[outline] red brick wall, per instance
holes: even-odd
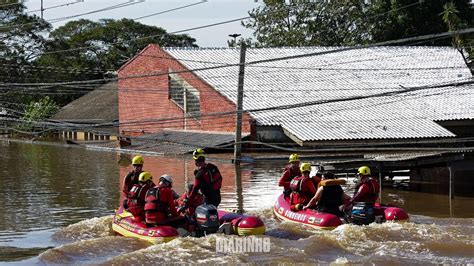
[[[149,45],[135,57],[119,70],[119,106],[120,132],[126,135],[136,135],[160,131],[165,128],[184,129],[183,111],[169,100],[168,89],[169,84],[167,72],[170,68],[174,71],[188,70],[174,59],[169,59],[171,56],[155,45]],[[235,132],[235,114],[222,116],[205,116],[213,113],[235,111],[236,108],[234,104],[192,73],[188,72],[177,74],[200,92],[201,119],[197,120],[191,118],[187,119],[187,130]],[[243,117],[243,132],[250,132],[251,117],[247,113]],[[124,78],[138,75],[142,75],[147,77],[133,78]],[[165,75],[157,75],[162,72]]]

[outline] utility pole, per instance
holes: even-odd
[[[243,99],[244,76],[245,70],[245,65],[246,45],[243,41],[241,44],[240,61],[239,70],[238,85],[237,104],[236,129],[235,133],[234,156],[234,164],[240,164],[241,156],[241,145],[242,123]]]
[[[43,19],[43,10],[44,12],[43,4],[43,0],[41,0],[41,19]]]

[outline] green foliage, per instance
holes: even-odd
[[[59,107],[50,97],[46,96],[38,101],[33,101],[29,103],[26,107],[25,113],[22,119],[24,121],[21,130],[32,130],[35,126],[35,128],[39,128],[34,123],[42,121],[56,113],[59,109]]]
[[[45,21],[36,16],[29,15],[24,13],[25,7],[19,0],[14,0],[10,1],[0,0],[0,83],[25,83],[38,81],[36,72],[31,68],[32,64],[31,60],[37,52],[42,51],[45,43],[45,34],[50,30],[50,25]],[[17,88],[13,89],[0,86],[0,97],[4,107],[18,109],[18,104],[26,103],[37,98],[30,93],[24,93],[24,88]],[[9,103],[7,106],[5,102]]]
[[[378,42],[398,39],[416,36],[445,32],[450,29],[444,20],[446,15],[444,11],[445,5],[450,2],[451,7],[457,9],[456,14],[459,20],[455,23],[459,25],[462,23],[465,27],[474,25],[474,13],[469,3],[469,0],[455,0],[451,1],[443,0],[426,0],[422,1],[404,0],[380,0],[372,2],[367,11],[368,18],[367,23],[371,25],[369,33],[374,43]],[[427,43],[423,43],[423,45],[450,45],[449,39],[442,39],[440,40],[433,40]]]
[[[196,46],[194,39],[186,35],[177,35],[169,34],[162,28],[142,24],[138,22],[128,19],[115,20],[111,19],[104,19],[97,22],[93,22],[82,18],[81,20],[69,22],[63,26],[58,28],[51,32],[49,41],[46,47],[46,52],[51,51],[74,49],[71,51],[60,53],[46,54],[37,59],[37,64],[68,68],[85,69],[96,69],[95,73],[89,73],[95,71],[84,71],[80,73],[65,73],[61,74],[61,80],[93,79],[103,77],[104,73],[118,70],[119,67],[150,43],[155,43],[161,46],[194,47]]]
[[[45,47],[45,53],[35,60],[35,66],[51,68],[51,71],[44,71],[41,78],[46,79],[52,76],[58,81],[96,80],[114,76],[116,71],[127,61],[150,43],[154,43],[164,46],[192,47],[196,46],[194,39],[186,35],[177,35],[169,34],[162,28],[147,25],[128,19],[115,20],[111,19],[104,19],[97,22],[83,19],[72,21],[56,29],[50,33],[50,38]],[[74,94],[54,94],[54,100],[62,106],[88,92],[88,89],[78,89]],[[62,87],[53,87],[52,91],[60,91]],[[69,50],[58,54],[53,51]]]
[[[453,0],[451,6],[456,8],[456,13],[444,14],[444,6],[449,2],[445,0],[373,0],[368,4],[362,0],[318,1],[299,1],[265,0],[263,5],[249,12],[251,19],[245,21],[243,25],[254,30],[254,35],[261,46],[271,47],[284,46],[330,46],[366,44],[436,33],[446,32],[449,28],[443,20],[447,14],[451,22],[455,14],[458,20],[452,22],[459,26],[470,27],[474,25],[474,13],[468,0]],[[428,42],[421,45],[450,45],[449,40],[444,39]]]
[[[245,27],[254,29],[254,34],[260,46],[270,47],[287,46],[308,46],[329,45],[336,46],[363,43],[368,40],[366,25],[363,19],[364,15],[364,7],[359,0],[321,1],[294,1],[274,0],[265,0],[264,5],[249,11],[250,19],[242,23]]]

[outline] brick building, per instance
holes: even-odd
[[[472,76],[461,55],[454,49],[447,47],[378,47],[354,50],[341,50],[335,47],[306,47],[302,48],[252,48],[247,50],[247,65],[245,70],[243,131],[254,139],[265,142],[292,142],[304,146],[318,147],[336,145],[371,144],[389,143],[393,145],[422,140],[427,141],[458,137],[457,133],[450,130],[445,124],[452,128],[474,128],[474,101]],[[235,115],[237,96],[239,49],[225,48],[162,48],[152,43],[119,69],[119,108],[120,134],[131,136],[155,133],[165,129],[234,133],[235,129]],[[274,60],[282,57],[297,57],[292,59]]]
[[[155,45],[150,45],[119,69],[119,117],[121,134],[134,136],[144,134],[154,133],[167,128],[188,130],[235,132],[235,114],[223,115],[213,115],[220,112],[235,112],[236,105],[193,72],[185,72],[178,74],[172,74],[173,72],[188,71],[186,67],[159,47]],[[252,120],[246,113],[243,118],[243,132],[250,133]],[[131,76],[138,76],[134,78],[125,78]]]

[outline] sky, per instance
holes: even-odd
[[[79,0],[43,0],[43,6],[46,10],[43,13],[43,19],[48,20],[85,13],[91,11],[100,9],[123,3],[144,1],[137,4],[115,9],[74,18],[52,24],[54,28],[61,26],[70,21],[82,18],[95,21],[104,18],[120,19],[123,18],[137,18],[162,11],[196,3],[202,2],[202,0],[89,0],[62,7],[47,9],[51,7],[74,2]],[[172,32],[224,21],[248,16],[248,11],[260,5],[263,1],[253,0],[207,0],[207,2],[202,3],[171,12],[137,20],[141,23],[160,27],[164,28],[167,32]],[[241,37],[247,38],[252,36],[253,31],[242,26],[240,22],[233,22],[231,23],[187,32],[183,32],[196,39],[196,43],[201,47],[227,47],[227,41],[232,38],[227,35],[237,33],[242,35]],[[41,6],[41,0],[28,0],[24,3],[29,11],[39,10]],[[33,13],[40,16],[41,12],[37,11]]]

